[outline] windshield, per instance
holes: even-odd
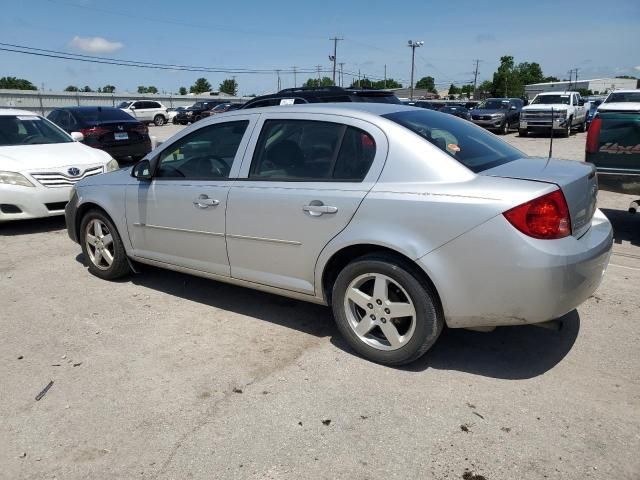
[[[129,101],[122,101],[118,106],[118,108],[125,109],[129,107],[133,102]]]
[[[388,114],[382,116],[409,129],[431,143],[450,156],[474,172],[480,172],[526,156],[524,153],[506,143],[493,134],[466,121],[453,116],[431,111],[425,109],[420,111],[405,111]]]
[[[485,102],[478,107],[480,109],[489,109],[493,110],[498,109],[508,109],[509,107],[509,103],[508,101],[498,100],[492,100],[490,99]]]
[[[0,146],[32,145],[41,144],[67,143],[73,141],[70,137],[47,120],[37,116],[31,115],[19,115],[17,116],[0,116]]]
[[[623,92],[611,93],[605,101],[605,103],[622,102],[640,102],[640,91],[636,92]]]
[[[560,94],[556,95],[538,95],[532,102],[532,104],[560,104],[569,105],[570,97],[568,94]]]
[[[103,121],[126,121],[134,119],[129,114],[119,109],[113,108],[103,108],[99,107],[94,109],[79,109],[74,111],[74,114],[79,117],[85,122],[93,123]]]

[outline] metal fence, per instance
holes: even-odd
[[[187,107],[198,101],[209,101],[216,100],[233,103],[244,103],[250,98],[221,95],[189,95],[114,93],[78,92],[62,92],[19,90],[10,90],[0,89],[0,108],[7,107],[36,111],[45,117],[53,108],[73,106],[117,106],[121,101],[138,100],[154,100],[162,103],[169,108],[182,106]]]

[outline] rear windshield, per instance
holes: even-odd
[[[599,151],[604,152],[625,155],[625,156],[634,153],[640,154],[640,114],[633,113],[603,112],[599,112],[598,115],[602,121],[599,136]]]
[[[49,121],[37,116],[27,114],[23,115],[11,116],[0,115],[0,146],[34,145],[40,144],[68,143],[73,141],[69,136]]]
[[[409,129],[434,145],[474,172],[480,172],[507,163],[516,159],[526,157],[524,153],[501,140],[496,136],[469,122],[450,115],[428,110],[412,110],[383,115],[387,119],[391,120]]]
[[[133,120],[133,117],[121,110],[116,108],[98,108],[94,109],[89,109],[75,110],[73,113],[83,121],[89,123],[105,121],[120,121]]]
[[[636,92],[622,92],[612,93],[606,98],[605,103],[622,102],[640,102],[640,91]]]
[[[382,94],[356,94],[356,96],[361,102],[375,103],[398,104],[403,104],[395,95]]]

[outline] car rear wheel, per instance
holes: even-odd
[[[81,247],[90,272],[103,279],[113,280],[126,275],[130,272],[130,268],[121,238],[111,220],[102,212],[98,210],[90,210],[83,218],[81,222]]]
[[[414,361],[425,353],[436,341],[442,330],[444,323],[438,298],[428,283],[408,264],[392,256],[380,255],[370,255],[358,259],[349,264],[339,273],[332,291],[332,307],[338,328],[351,347],[362,356],[375,362],[388,365],[401,365]]]
[[[165,121],[165,120],[164,116],[160,115],[156,115],[154,118],[154,123],[156,126],[160,126],[164,125]]]
[[[587,121],[585,120],[586,121],[582,122],[579,128],[579,132],[583,133],[587,131]]]

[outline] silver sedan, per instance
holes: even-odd
[[[79,181],[66,210],[69,236],[81,245],[90,272],[109,281],[130,273],[133,261],[153,265],[331,306],[340,331],[355,351],[376,362],[397,366],[417,359],[433,345],[445,325],[452,328],[478,328],[546,322],[570,312],[597,289],[609,261],[613,228],[596,206],[597,188],[594,166],[580,162],[529,157],[479,127],[458,118],[425,109],[383,104],[327,104],[323,105],[292,105],[232,112],[205,120],[181,131],[133,167]]]

